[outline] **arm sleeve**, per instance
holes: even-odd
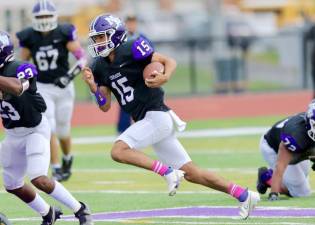
[[[154,49],[150,41],[143,36],[139,36],[132,44],[132,48],[131,48],[133,59],[137,61],[148,61],[148,58],[150,62],[154,51]]]
[[[36,82],[36,74],[38,73],[36,68],[35,65],[32,64],[28,62],[20,62],[16,68],[16,74],[17,74],[22,71],[23,72],[28,73],[27,70],[27,69],[31,70],[34,75],[34,77],[29,79],[30,86],[29,87],[27,91],[28,92],[32,93],[36,93],[37,89]]]
[[[307,143],[304,135],[305,131],[304,128],[295,125],[290,123],[290,121],[288,121],[288,123],[282,128],[281,135],[281,141],[284,143],[288,150],[289,150],[292,152],[300,152],[307,148],[306,143]]]

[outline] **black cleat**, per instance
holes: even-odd
[[[42,217],[43,219],[42,223],[40,224],[43,225],[51,225],[55,224],[56,220],[61,218],[59,217],[63,214],[60,208],[51,206],[47,215]]]
[[[78,212],[75,213],[75,217],[79,219],[80,225],[92,225],[94,224],[92,220],[92,217],[91,212],[88,206],[85,204],[81,202],[80,201],[81,207]]]
[[[256,187],[257,191],[261,194],[265,194],[269,186],[266,182],[268,180],[272,177],[272,171],[265,167],[260,167],[258,170],[258,175]]]
[[[66,160],[63,156],[62,163],[62,176],[64,181],[68,180],[70,177],[72,173],[71,172],[71,168],[73,161],[73,156],[70,156],[72,157],[68,160]]]
[[[64,181],[63,175],[62,168],[52,168],[52,178],[57,181],[60,182]]]

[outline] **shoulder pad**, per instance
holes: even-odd
[[[19,41],[20,46],[23,47],[28,47],[32,38],[32,35],[34,32],[33,28],[29,27],[27,28],[22,30],[16,33],[16,35]]]
[[[62,35],[69,41],[73,41],[77,39],[76,27],[72,24],[68,23],[62,23],[64,24],[59,24],[58,26]]]
[[[99,57],[94,58],[89,62],[89,66],[91,69],[93,73],[98,72],[100,70],[102,70],[102,60],[103,58],[99,56]]]
[[[17,68],[23,64],[27,62],[15,60],[13,61],[12,61],[8,63],[4,66],[4,70],[3,71],[4,75],[9,76],[14,76],[15,78],[16,74]]]
[[[297,152],[301,149],[296,140],[292,135],[284,133],[281,133],[280,137],[282,142],[283,142],[287,149],[291,151],[292,152]]]
[[[137,39],[133,41],[131,51],[132,49],[132,54],[134,59],[137,60],[143,60],[147,58],[153,54],[154,50],[149,40],[145,38],[142,36],[141,36],[137,38]]]

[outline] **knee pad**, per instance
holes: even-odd
[[[24,185],[24,177],[13,177],[13,176],[9,174],[10,173],[4,170],[3,175],[3,184],[6,190],[14,190],[20,188]]]

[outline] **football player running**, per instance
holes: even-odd
[[[0,112],[5,130],[5,137],[1,145],[0,158],[1,164],[3,168],[3,183],[6,190],[15,195],[43,217],[42,225],[53,225],[62,213],[59,208],[50,206],[30,185],[24,183],[24,178],[26,174],[33,185],[38,189],[44,192],[73,211],[75,215],[79,220],[81,225],[90,225],[92,224],[90,211],[86,205],[78,201],[58,182],[47,177],[50,157],[49,143],[50,137],[50,127],[46,117],[42,114],[46,109],[45,101],[37,91],[36,80],[38,73],[34,65],[26,62],[15,61],[13,54],[13,45],[8,34],[4,32],[0,31],[0,89],[1,93],[0,104]]]
[[[229,194],[240,201],[240,214],[245,220],[260,199],[259,194],[228,181],[209,171],[201,169],[193,163],[184,148],[175,136],[175,129],[184,130],[185,124],[164,102],[164,92],[160,87],[169,80],[176,67],[176,61],[169,57],[153,51],[149,41],[142,37],[126,40],[126,28],[120,19],[112,15],[100,15],[93,20],[90,26],[89,36],[91,43],[89,49],[93,57],[96,57],[92,63],[91,68],[85,67],[83,71],[83,78],[94,95],[101,111],[107,112],[111,106],[111,92],[115,95],[121,107],[132,116],[135,122],[117,138],[111,151],[112,160],[122,163],[129,164],[155,172],[165,178],[170,196],[174,195],[183,177],[190,182],[200,184]],[[143,71],[144,67],[154,61],[161,62],[165,67],[165,74],[155,73],[155,78],[143,80]],[[152,146],[159,159],[153,160],[139,150]]]
[[[50,0],[39,0],[34,6],[32,12],[32,27],[27,28],[17,33],[17,37],[21,48],[21,56],[22,60],[29,60],[32,58],[39,71],[38,82],[38,89],[44,98],[47,105],[46,116],[52,128],[51,147],[51,159],[52,173],[54,178],[59,181],[67,180],[71,174],[71,167],[73,159],[71,152],[71,136],[70,138],[71,121],[74,103],[74,86],[72,81],[81,70],[86,61],[85,53],[76,37],[76,28],[70,24],[58,24],[56,8]],[[73,54],[77,61],[73,67],[69,69],[68,52]],[[58,142],[56,136],[58,137],[63,154],[61,168],[58,156]]]
[[[311,189],[308,177],[310,171],[311,163],[310,159],[315,159],[315,100],[309,104],[308,109],[305,113],[301,113],[284,119],[278,122],[262,136],[260,143],[260,149],[264,159],[268,164],[270,168],[262,167],[258,169],[257,189],[260,194],[265,194],[268,188],[271,188],[268,199],[272,201],[280,199],[280,193],[292,197],[300,197],[309,196],[311,193]]]

